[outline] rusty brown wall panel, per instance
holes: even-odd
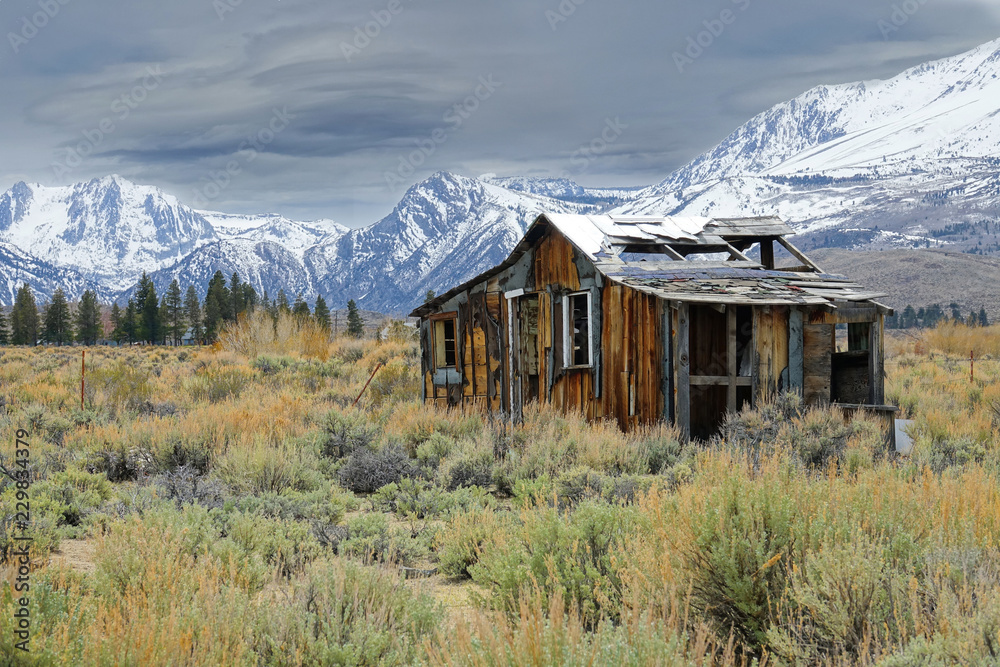
[[[803,325],[803,362],[804,384],[804,402],[808,405],[829,403],[831,394],[832,358],[832,333],[834,329],[834,325],[816,324]]]
[[[574,252],[573,246],[559,233],[554,230],[540,241],[536,249],[535,270],[535,287],[540,290],[550,286],[556,286],[571,291],[576,291],[580,289],[580,283],[577,268],[573,260]]]

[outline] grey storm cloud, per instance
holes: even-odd
[[[920,62],[961,52],[1000,35],[1000,9],[993,0],[841,0],[719,0],[699,1],[515,0],[385,0],[330,2],[315,0],[106,0],[1,0],[0,5],[0,186],[22,180],[61,185],[111,173],[159,186],[188,202],[256,136],[260,150],[211,206],[236,213],[272,211],[299,218],[329,217],[350,225],[368,224],[389,211],[402,193],[386,189],[386,174],[396,170],[401,158],[443,129],[447,138],[409,178],[413,183],[437,170],[545,176],[570,175],[585,185],[641,185],[657,182],[720,140],[750,117],[813,86],[890,76]],[[585,162],[573,159],[615,119],[625,128],[608,150]],[[498,84],[488,96],[475,95],[484,77]],[[269,128],[276,112],[290,118],[277,132]]]

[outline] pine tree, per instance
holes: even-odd
[[[159,301],[154,284],[144,271],[136,292],[136,304],[137,330],[136,334],[139,340],[149,343],[154,344],[162,337],[159,307]]]
[[[164,325],[166,336],[174,346],[179,345],[185,332],[186,319],[183,299],[179,282],[175,278],[170,284],[164,297]]]
[[[185,316],[192,338],[197,342],[201,340],[203,333],[201,307],[196,289],[194,285],[189,285],[184,300],[184,306]]]
[[[259,302],[259,297],[256,291],[249,282],[245,282],[242,284],[243,300],[245,312],[250,313],[256,310]]]
[[[8,327],[7,318],[1,307],[0,309],[0,345],[6,346],[10,344],[10,334]]]
[[[979,326],[984,327],[989,326],[989,322],[987,314],[984,308],[982,306],[978,314],[978,322]]]
[[[73,337],[70,309],[66,296],[62,288],[57,288],[45,310],[43,333],[43,338],[47,343],[61,345],[71,342]]]
[[[318,325],[328,332],[332,330],[332,323],[329,309],[323,297],[320,295],[317,297],[314,309],[314,317]]]
[[[347,335],[354,338],[361,338],[364,333],[364,322],[361,316],[354,300],[352,298],[347,305],[348,312],[347,319]]]
[[[428,291],[425,296],[424,303],[428,303],[435,299],[436,295],[434,290],[428,290]]]
[[[128,343],[131,344],[138,340],[138,323],[139,313],[136,302],[134,298],[130,298],[127,303],[123,325],[123,330]]]
[[[301,292],[297,294],[291,313],[296,317],[302,319],[308,319],[311,315],[310,309]]]
[[[205,316],[204,322],[206,339],[213,342],[216,340],[229,309],[230,299],[229,291],[225,285],[225,279],[221,271],[217,271],[210,281],[204,304]]]
[[[912,328],[916,326],[916,312],[912,306],[913,305],[907,305],[904,310],[901,317],[901,328],[906,329]]]
[[[112,306],[111,313],[111,324],[112,326],[111,339],[119,345],[128,338],[124,325],[124,313],[116,301]]]
[[[287,296],[282,288],[280,289],[276,298],[276,303],[279,313],[285,313],[287,314],[291,312]]]
[[[77,340],[85,345],[95,345],[103,334],[101,319],[101,311],[95,291],[87,290],[82,296],[77,308],[76,318]]]
[[[29,285],[25,283],[17,292],[14,306],[11,313],[11,327],[12,333],[11,342],[15,345],[36,345],[39,337],[40,320],[34,295]]]
[[[247,308],[246,299],[246,294],[244,290],[244,285],[240,280],[238,273],[233,272],[230,282],[230,316],[233,321],[237,320],[241,314],[245,313]]]

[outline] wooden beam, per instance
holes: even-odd
[[[675,356],[677,367],[676,406],[676,419],[675,424],[680,431],[683,440],[690,440],[691,432],[690,409],[690,364],[689,341],[690,332],[689,319],[689,308],[687,303],[681,303],[677,305],[678,317],[678,324],[675,339]]]
[[[775,267],[773,243],[772,239],[762,239],[760,242],[760,247],[761,263],[764,268],[772,271]]]
[[[681,254],[668,245],[664,244],[663,246],[664,253],[672,259],[679,261],[687,261],[685,256]]]
[[[784,237],[779,236],[776,239],[786,250],[805,265],[810,267],[818,273],[825,273],[822,269]]]
[[[664,301],[658,301],[661,305],[663,312],[661,318],[663,357],[661,384],[661,389],[663,396],[663,419],[670,423],[674,422],[674,399],[673,388],[674,384],[673,363],[673,334],[672,307]]]
[[[789,343],[788,347],[789,353],[789,389],[796,392],[801,396],[804,392],[804,348],[803,325],[803,312],[798,308],[791,308],[789,316]]]
[[[731,244],[727,242],[727,249],[731,256],[731,260],[748,261],[753,261],[743,253],[738,250]]]
[[[689,380],[691,386],[729,386],[733,388],[743,386],[749,387],[752,386],[752,378],[746,377],[736,377],[734,383],[729,376],[690,376]]]
[[[877,321],[873,322],[869,328],[869,372],[870,376],[869,389],[869,403],[873,405],[880,405],[884,403],[884,337],[883,333],[884,317],[879,313]]]
[[[738,374],[737,351],[737,307],[728,305],[727,310],[727,383],[727,411],[734,414],[737,410],[737,390]],[[749,384],[750,378],[745,378]]]

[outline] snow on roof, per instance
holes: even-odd
[[[653,216],[576,215],[571,214],[547,214],[546,218],[575,245],[593,259],[600,253],[603,246],[619,239],[630,239],[642,241],[684,241],[697,242],[697,237],[714,220],[704,217]]]

